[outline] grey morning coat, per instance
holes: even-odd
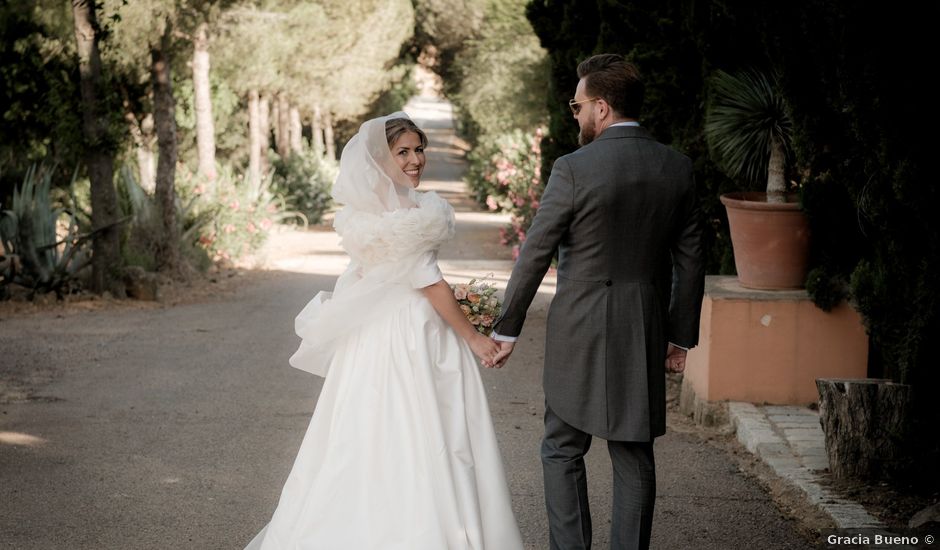
[[[643,127],[609,127],[591,143],[557,160],[507,287],[503,309],[494,329],[500,335],[519,336],[527,310],[557,250],[557,288],[548,315],[543,383],[547,405],[568,424],[604,439],[623,441],[649,441],[665,433],[665,355],[668,342],[689,348],[697,344],[704,278],[701,232],[690,159],[657,141]]]

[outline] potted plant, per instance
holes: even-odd
[[[789,191],[785,175],[792,125],[785,103],[774,78],[758,72],[743,72],[731,74],[718,70],[711,81],[711,96],[706,114],[705,135],[712,156],[725,173],[736,180],[749,184],[762,180],[766,176],[766,192],[739,192],[724,194],[720,198],[727,211],[738,278],[742,286],[758,289],[790,289],[803,288],[807,271],[809,243],[809,227],[807,218],[800,208],[799,195]]]

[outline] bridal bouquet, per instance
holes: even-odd
[[[502,305],[495,295],[496,288],[483,280],[478,281],[475,277],[469,283],[450,285],[460,308],[477,330],[484,335],[488,335],[492,332],[493,326],[500,313]]]

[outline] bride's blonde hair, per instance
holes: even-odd
[[[428,143],[428,139],[426,135],[412,120],[405,118],[392,118],[385,121],[385,129],[387,142],[390,147],[403,134],[407,132],[412,132],[418,135],[421,142],[421,147],[427,147]]]

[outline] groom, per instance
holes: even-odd
[[[494,326],[494,338],[502,342],[496,365],[505,363],[522,328],[527,310],[553,258],[558,253],[557,290],[548,315],[543,383],[546,401],[545,430],[541,451],[552,550],[589,549],[592,535],[584,460],[594,435],[606,440],[614,471],[611,547],[619,550],[649,547],[655,495],[654,438],[665,433],[665,370],[683,372],[687,349],[697,344],[704,277],[699,221],[690,159],[655,140],[636,121],[645,90],[637,69],[618,55],[607,54],[590,57],[578,66],[579,84],[569,105],[580,127],[580,149],[557,160],[507,287],[502,314]]]

